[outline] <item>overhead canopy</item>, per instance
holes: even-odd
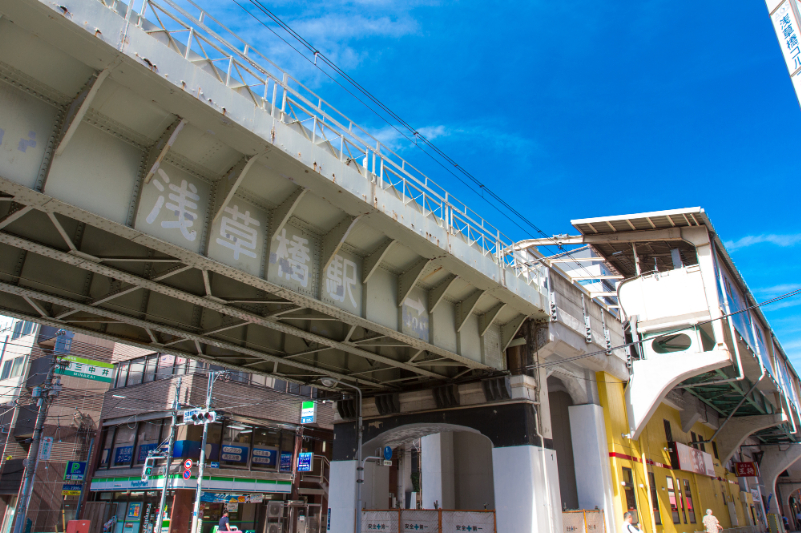
[[[590,243],[600,255],[606,259],[607,263],[625,277],[632,277],[636,275],[634,256],[635,247],[642,272],[673,269],[672,249],[678,249],[684,265],[698,264],[694,246],[682,240],[678,232],[664,231],[675,228],[708,225],[708,219],[701,207],[674,210],[574,220],[570,222],[583,236],[582,242]]]

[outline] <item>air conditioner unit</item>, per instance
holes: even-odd
[[[283,528],[281,523],[269,523],[268,525],[267,523],[266,533],[282,533]]]
[[[267,511],[267,519],[278,519],[283,518],[283,502],[279,501],[268,502]]]

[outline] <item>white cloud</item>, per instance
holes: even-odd
[[[736,240],[725,242],[726,248],[731,251],[763,243],[768,243],[782,247],[789,247],[801,243],[801,234],[780,235],[773,234],[756,235],[746,236]]]

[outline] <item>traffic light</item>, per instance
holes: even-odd
[[[183,417],[184,424],[201,425],[207,423],[212,423],[217,421],[217,413],[214,411],[210,411],[202,409],[193,410],[184,412]]]
[[[148,456],[145,460],[143,467],[141,478],[142,481],[148,481],[153,474],[153,470],[156,458],[157,457]]]

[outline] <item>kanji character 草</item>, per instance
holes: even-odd
[[[220,236],[215,240],[220,245],[233,250],[234,259],[238,260],[241,253],[252,258],[256,258],[255,250],[258,242],[258,234],[257,229],[260,225],[259,221],[251,217],[249,211],[240,212],[237,206],[225,208],[219,232]]]

